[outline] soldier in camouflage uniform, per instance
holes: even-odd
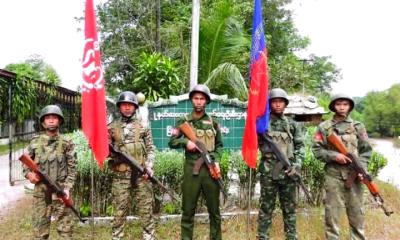
[[[142,229],[142,239],[147,240],[153,240],[155,232],[155,225],[153,217],[153,191],[151,182],[148,179],[147,174],[152,175],[152,169],[155,156],[155,149],[153,143],[150,129],[142,126],[135,113],[138,108],[138,101],[136,96],[133,92],[125,91],[120,94],[117,102],[117,106],[121,114],[121,118],[117,119],[108,125],[110,141],[118,151],[127,153],[140,163],[147,171],[146,175],[141,176],[137,176],[127,164],[113,158],[109,163],[113,171],[112,191],[114,212],[114,219],[112,225],[112,239],[122,239],[124,236],[124,229],[126,221],[126,217],[131,205],[130,202],[130,193],[132,189],[135,199],[135,204],[138,216],[139,216]]]
[[[62,123],[64,119],[61,109],[55,105],[48,105],[41,110],[39,120],[46,133],[33,137],[28,147],[28,153],[30,156],[43,172],[48,174],[50,178],[64,188],[65,193],[69,196],[74,185],[76,172],[76,163],[73,143],[59,133],[59,127]],[[73,226],[71,209],[64,206],[63,202],[56,197],[55,193],[50,192],[46,185],[40,181],[39,176],[24,166],[24,172],[25,176],[31,183],[35,184],[33,196],[33,215],[34,239],[49,239],[50,231],[51,214],[54,217],[57,225],[57,231],[60,237],[64,239],[72,239],[72,234]]]
[[[193,239],[194,220],[195,211],[199,197],[202,193],[205,199],[210,221],[210,240],[218,240],[222,239],[221,228],[221,219],[219,205],[219,198],[220,190],[216,181],[211,177],[207,167],[203,164],[198,175],[193,176],[193,168],[196,162],[200,157],[200,153],[195,149],[195,144],[188,139],[184,137],[182,133],[175,127],[169,143],[170,148],[185,148],[185,159],[183,180],[182,187],[182,192],[183,196],[182,203],[181,240],[189,240]],[[210,101],[210,91],[207,86],[199,84],[192,89],[189,95],[193,105],[193,111],[178,120],[177,125],[178,126],[187,121],[192,127],[198,139],[205,144],[211,157],[217,164],[221,157],[223,146],[221,132],[219,125],[214,119],[205,112],[205,107]]]
[[[259,147],[262,153],[261,162],[259,166],[261,190],[260,201],[260,207],[258,221],[258,239],[269,239],[269,233],[272,221],[272,214],[275,208],[276,198],[279,195],[280,206],[283,214],[284,228],[286,239],[290,240],[297,239],[296,228],[296,183],[290,176],[294,175],[296,171],[300,171],[301,164],[303,157],[303,139],[300,126],[291,119],[284,116],[284,110],[289,102],[286,92],[280,88],[270,89],[269,97],[271,113],[268,132],[266,134],[270,135],[282,151],[288,158],[292,164],[291,169],[273,174],[274,169],[279,161],[271,150],[266,144],[260,136],[259,139]]]
[[[314,138],[313,150],[316,157],[326,163],[325,168],[326,175],[325,178],[325,187],[326,195],[324,200],[325,208],[325,235],[326,239],[331,240],[339,239],[339,215],[345,207],[350,226],[350,239],[365,239],[364,232],[363,190],[361,182],[356,179],[351,188],[347,188],[344,184],[352,172],[348,164],[351,160],[346,156],[336,151],[327,141],[327,136],[334,131],[341,139],[347,148],[349,152],[359,157],[361,163],[366,170],[371,155],[372,149],[367,140],[368,138],[364,125],[357,121],[352,120],[349,115],[354,107],[354,101],[348,96],[344,94],[338,94],[333,97],[329,105],[329,109],[335,114],[332,119],[322,122],[319,126]]]

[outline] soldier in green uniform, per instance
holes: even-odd
[[[262,153],[261,162],[259,166],[261,190],[260,197],[260,207],[258,221],[258,239],[269,239],[269,233],[272,221],[272,214],[275,208],[276,198],[278,194],[283,217],[286,239],[290,240],[297,239],[296,228],[296,182],[290,177],[300,170],[303,157],[303,149],[304,145],[301,128],[297,123],[284,115],[284,110],[289,103],[289,100],[285,91],[279,88],[270,89],[269,97],[270,111],[270,116],[269,129],[267,133],[277,143],[283,154],[285,154],[292,164],[292,168],[285,171],[282,170],[275,176],[273,172],[279,161],[263,139],[259,136],[259,147]]]
[[[39,120],[45,131],[38,136],[33,137],[28,147],[28,153],[41,170],[45,173],[55,182],[64,188],[65,193],[69,196],[74,185],[76,172],[76,163],[73,143],[59,133],[59,128],[64,119],[61,109],[55,105],[48,105],[41,110]],[[58,199],[55,194],[50,192],[46,185],[40,181],[39,176],[24,166],[24,172],[25,176],[31,183],[35,184],[33,195],[33,215],[34,239],[49,239],[51,218],[52,214],[55,219],[59,236],[65,239],[72,239],[72,233],[73,227],[71,210],[64,206],[63,202]]]
[[[365,239],[364,230],[363,188],[361,181],[355,181],[351,188],[347,188],[344,184],[352,172],[348,164],[351,160],[346,156],[336,151],[327,141],[327,136],[334,131],[341,139],[347,148],[349,152],[359,157],[361,163],[366,170],[371,155],[372,149],[368,141],[368,137],[364,125],[360,122],[352,120],[349,115],[354,107],[354,101],[348,96],[344,94],[336,94],[332,99],[329,105],[329,109],[335,113],[332,119],[322,122],[319,126],[314,138],[313,150],[316,157],[326,163],[325,168],[326,175],[325,178],[325,190],[326,194],[324,202],[325,206],[325,235],[326,239],[331,240],[339,239],[339,218],[341,211],[345,207],[350,226],[350,239]]]
[[[193,175],[193,168],[196,162],[200,157],[200,153],[195,149],[195,144],[188,139],[184,137],[182,133],[175,127],[169,143],[170,148],[185,148],[184,176],[183,174],[182,192],[183,196],[182,203],[181,236],[181,240],[193,240],[194,218],[196,207],[200,194],[203,194],[205,199],[210,221],[210,240],[218,240],[222,239],[221,228],[221,220],[219,204],[219,196],[220,190],[216,181],[211,177],[207,167],[203,164],[198,175]],[[210,155],[217,163],[220,159],[223,146],[220,127],[216,121],[205,112],[206,105],[210,102],[210,91],[207,86],[199,84],[194,87],[189,94],[193,107],[193,111],[177,121],[177,127],[186,121],[191,125],[196,134],[197,138],[205,144]]]
[[[126,217],[130,208],[130,193],[132,189],[135,199],[135,204],[138,216],[139,216],[142,229],[142,239],[147,240],[153,240],[155,232],[155,225],[153,217],[153,192],[152,185],[147,175],[152,175],[152,171],[155,155],[155,150],[150,129],[142,126],[135,113],[139,106],[137,98],[133,92],[125,91],[120,94],[116,103],[122,116],[108,125],[109,133],[111,144],[118,150],[126,153],[132,157],[147,170],[147,174],[143,176],[132,175],[132,170],[128,164],[121,162],[117,159],[112,158],[109,163],[113,172],[112,192],[114,212],[114,219],[112,225],[112,239],[122,239],[124,236],[124,230],[126,221]]]

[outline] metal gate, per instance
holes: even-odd
[[[49,104],[55,104],[61,107],[64,115],[64,122],[61,128],[61,132],[70,132],[80,128],[80,93],[68,89],[43,82],[26,79],[17,79],[15,73],[0,69],[0,83],[3,87],[0,86],[1,101],[0,108],[0,144],[8,143],[9,149],[8,157],[9,165],[9,181],[10,185],[14,185],[14,183],[25,179],[22,166],[18,159],[26,149],[32,137],[39,134],[42,129],[38,120],[38,114],[41,108]],[[16,81],[31,81],[32,85],[35,89],[35,99],[31,104],[30,112],[23,122],[17,122],[13,117],[12,113],[19,110],[13,107],[14,87]]]

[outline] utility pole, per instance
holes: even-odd
[[[190,91],[198,82],[198,61],[199,39],[199,34],[200,12],[200,0],[192,0],[192,23],[191,44],[191,51],[190,72]]]

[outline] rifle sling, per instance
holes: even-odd
[[[350,189],[353,185],[354,181],[356,181],[358,175],[356,171],[351,171],[351,172],[348,176],[345,183],[345,187]]]
[[[204,159],[201,157],[197,159],[194,165],[192,170],[192,174],[195,176],[198,176],[200,171],[201,166],[204,164]]]

